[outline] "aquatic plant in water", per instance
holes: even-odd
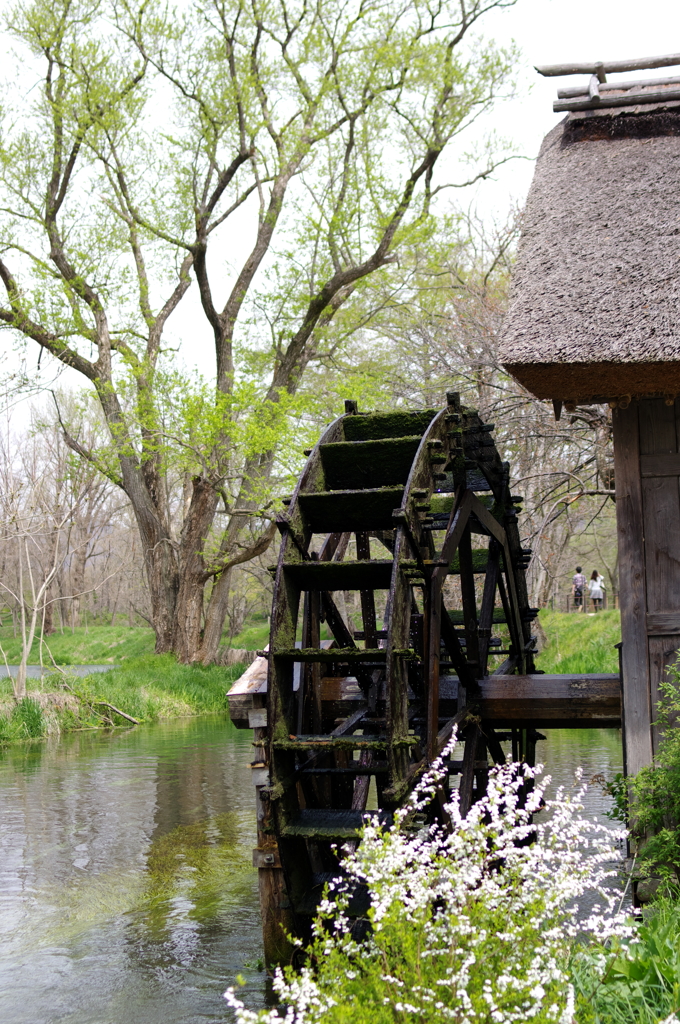
[[[343,876],[330,884],[316,920],[307,965],[299,972],[277,970],[274,984],[283,1008],[256,1012],[246,1010],[232,988],[225,995],[240,1024],[286,1020],[287,1024],[358,1024],[370,1019],[373,1024],[401,1021],[507,1024],[527,1021],[572,1024],[575,996],[569,975],[570,957],[577,937],[629,939],[633,931],[620,907],[621,895],[606,885],[622,834],[581,816],[584,787],[578,782],[572,793],[559,789],[554,799],[544,797],[550,778],[540,779],[541,770],[511,763],[491,771],[487,794],[461,819],[457,792],[447,805],[451,831],[435,826],[413,827],[418,815],[431,800],[444,774],[445,752],[386,829],[368,814],[360,846],[343,860]],[[358,939],[347,913],[349,895],[357,882],[368,886],[370,934]],[[586,919],[577,919],[574,904],[589,891],[599,899]],[[534,784],[527,796],[526,783]]]

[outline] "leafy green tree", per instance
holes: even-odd
[[[399,274],[399,250],[417,238],[425,245],[436,218],[435,200],[449,183],[436,175],[442,155],[510,83],[516,52],[471,38],[481,16],[516,0],[355,0],[342,6],[298,0],[195,0],[172,8],[154,0],[34,0],[11,8],[5,23],[26,66],[5,99],[0,148],[0,277],[6,293],[0,321],[81,374],[97,392],[110,434],[110,444],[92,451],[79,442],[76,429],[64,424],[67,442],[126,491],[140,529],[158,651],[172,650],[184,661],[214,658],[223,628],[232,568],[266,550],[274,535],[273,517],[265,511],[272,479],[282,472],[281,446],[302,411],[298,393],[306,372],[360,326],[372,280]],[[215,374],[209,385],[184,380],[162,356],[167,324],[194,281],[214,340]],[[485,176],[506,156],[486,147],[472,165],[470,181]],[[183,484],[182,501],[173,500],[172,479]]]

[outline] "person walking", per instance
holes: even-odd
[[[594,611],[597,612],[602,608],[604,593],[604,580],[597,570],[594,570],[588,583],[589,596],[593,603]]]
[[[577,565],[575,574],[572,581],[572,595],[575,607],[577,611],[582,611],[584,606],[584,592],[586,585],[586,578],[582,571],[582,567]]]

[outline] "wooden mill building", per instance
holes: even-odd
[[[608,75],[679,65],[680,55],[649,59],[537,68],[545,76],[584,75],[580,85],[559,90],[554,109],[567,115],[544,139],[526,208],[511,301],[502,336],[501,363],[537,398],[554,400],[556,416],[580,403],[608,403],[612,407],[622,626],[623,721],[626,770],[632,774],[652,759],[655,740],[653,723],[660,679],[680,647],[680,77],[610,81]]]

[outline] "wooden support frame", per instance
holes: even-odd
[[[622,643],[621,653],[626,772],[632,775],[651,762],[657,740],[654,729],[659,684],[680,646],[680,401],[668,406],[663,398],[632,400],[626,408],[617,407],[613,412],[617,526],[619,548]]]

